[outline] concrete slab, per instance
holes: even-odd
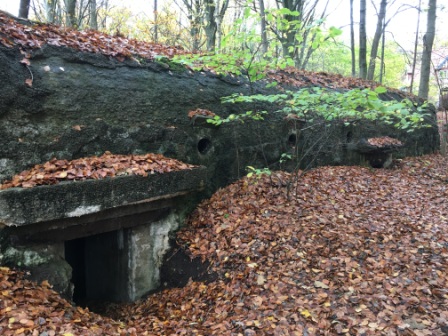
[[[150,175],[146,177],[136,176],[122,176],[114,178],[108,178],[101,180],[91,180],[71,182],[63,182],[57,185],[41,186],[27,189],[19,188],[13,188],[0,191],[0,227],[21,227],[43,222],[55,221],[56,226],[63,226],[65,220],[89,217],[89,222],[126,215],[126,206],[133,205],[141,208],[145,211],[163,208],[163,206],[145,206],[145,204],[160,203],[168,199],[199,190],[205,187],[206,167],[199,167],[191,170],[186,170],[167,173]],[[113,217],[108,215],[108,211],[113,211]],[[137,210],[133,209],[131,213],[135,214]],[[94,214],[102,214],[95,218]],[[117,211],[122,207],[123,211]]]

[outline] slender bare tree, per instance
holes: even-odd
[[[281,15],[281,21],[284,22],[283,26],[290,27],[294,27],[294,29],[279,29],[274,24],[269,27],[279,41],[282,47],[284,56],[293,59],[297,68],[304,69],[315,49],[313,45],[317,37],[317,30],[312,28],[321,26],[327,14],[327,8],[330,0],[326,0],[322,10],[319,13],[318,8],[319,0],[276,0],[276,5],[278,9],[286,9],[290,12]],[[298,13],[298,15],[291,15],[292,11]]]
[[[24,18],[28,18],[30,6],[30,0],[20,0],[19,15],[19,17]]]
[[[223,18],[228,8],[229,0],[205,0],[205,16],[204,29],[206,36],[206,44],[207,50],[212,51],[216,48],[220,49],[222,29],[221,30],[222,22]]]
[[[386,14],[387,0],[381,0],[379,13],[378,14],[376,30],[373,39],[371,47],[369,65],[367,75],[367,79],[372,80],[374,79],[376,65],[376,61],[378,54],[378,49],[381,38],[384,32],[383,29],[384,21]]]
[[[218,47],[218,50],[220,48],[222,28],[221,27],[223,18],[228,8],[229,0],[181,0],[186,10],[185,12],[190,24],[190,33],[192,40],[192,46],[193,50],[198,50],[201,46],[201,32],[205,32],[206,46],[207,50],[211,51]]]
[[[417,7],[418,13],[416,28],[416,32],[414,48],[414,52],[412,64],[411,80],[410,85],[409,92],[413,94],[413,87],[414,83],[415,73],[417,58],[418,45],[419,37],[420,26],[421,6],[421,0],[419,0],[418,9]]]
[[[260,23],[262,50],[263,55],[265,55],[268,51],[268,44],[267,29],[266,14],[266,10],[264,2],[264,0],[258,0],[259,7]]]
[[[420,77],[420,81],[418,93],[418,96],[424,99],[428,99],[429,89],[429,84],[431,65],[431,61],[432,49],[435,36],[436,12],[437,0],[429,0],[428,3],[429,7],[427,17],[427,27],[426,32],[423,38],[423,48],[421,66]]]
[[[55,23],[56,17],[56,10],[58,3],[58,1],[56,0],[46,0],[44,4],[45,6],[45,11],[46,21],[50,23]]]
[[[66,26],[69,27],[76,27],[77,23],[76,18],[76,0],[64,0],[65,6],[65,12]]]
[[[380,65],[380,69],[379,82],[382,83],[383,83],[383,77],[385,73],[385,40],[386,42],[385,38],[386,34],[385,33],[386,23],[386,19],[384,16],[382,26],[383,26],[382,30],[383,30],[382,38],[381,53],[380,61],[381,61]]]
[[[154,22],[154,42],[157,43],[158,43],[158,0],[154,0],[153,4]]]
[[[189,31],[191,38],[191,50],[199,50],[201,45],[201,39],[200,35],[201,29],[201,25],[203,14],[203,8],[201,0],[182,0],[186,10],[185,13],[188,19],[190,27],[189,26]],[[176,2],[179,8],[183,9],[181,5]]]
[[[359,77],[365,79],[367,76],[367,45],[366,22],[366,0],[360,0],[360,18],[359,41]]]
[[[352,77],[356,77],[356,64],[355,43],[354,25],[353,10],[353,0],[350,0],[350,39],[351,59],[351,73]]]
[[[224,17],[229,5],[229,0],[225,0],[221,3],[220,4],[220,0],[217,1],[217,6],[218,10],[215,13],[215,19],[217,24],[216,37],[217,35],[216,42],[216,49],[219,50],[221,49],[222,33],[223,33],[222,28],[222,24]]]
[[[98,28],[98,20],[97,5],[97,1],[95,0],[89,0],[89,25],[91,29],[97,30]]]

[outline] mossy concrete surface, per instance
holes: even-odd
[[[145,177],[139,176],[123,176],[98,180],[90,180],[60,183],[56,185],[40,186],[32,188],[13,188],[0,191],[0,223],[5,226],[12,227],[23,226],[66,218],[75,218],[135,203],[150,202],[155,199],[174,197],[186,192],[193,192],[204,188],[206,171],[203,166],[189,170],[177,171],[164,174],[156,174]]]

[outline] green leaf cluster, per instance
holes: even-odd
[[[252,111],[248,111],[242,114],[231,114],[226,118],[220,118],[222,117],[216,115],[213,118],[207,119],[207,122],[216,126],[220,126],[221,124],[226,123],[237,121],[243,122],[248,119],[253,120],[264,120],[264,115],[267,114],[267,111],[260,111],[256,112]]]
[[[247,96],[235,95],[223,98],[223,103],[254,103],[259,102],[276,104],[279,108],[277,112],[292,114],[305,121],[312,123],[316,117],[325,122],[342,121],[347,125],[363,120],[380,121],[394,126],[395,128],[411,132],[417,128],[430,126],[425,122],[425,114],[426,104],[419,105],[408,99],[387,101],[380,100],[379,95],[387,92],[386,88],[379,86],[373,90],[369,89],[355,89],[343,92],[317,87],[301,89],[297,91],[289,91],[272,95],[263,95],[259,94]],[[214,123],[227,122],[244,118],[256,119],[250,111],[240,116],[230,116],[225,119],[215,116]]]
[[[259,178],[263,175],[268,175],[268,176],[272,174],[271,170],[268,168],[255,168],[251,166],[247,166],[246,169],[248,172],[247,177],[250,178],[254,176],[255,176],[258,178]]]

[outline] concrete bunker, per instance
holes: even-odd
[[[194,169],[144,177],[136,176],[125,176],[101,180],[91,180],[25,189],[13,188],[0,191],[0,221],[6,226],[1,232],[3,241],[8,240],[6,251],[2,251],[2,263],[19,266],[30,271],[30,279],[38,281],[48,280],[59,293],[81,305],[94,301],[131,302],[160,286],[160,272],[165,254],[170,247],[170,235],[180,227],[183,213],[189,211],[188,204],[194,204],[194,194],[204,187],[205,168],[199,167]]]

